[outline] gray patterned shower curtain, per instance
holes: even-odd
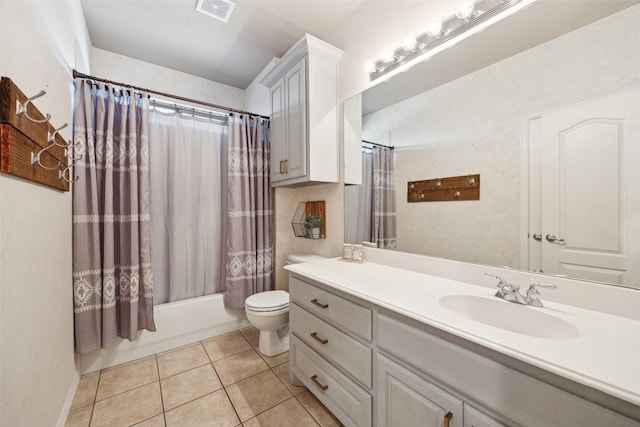
[[[225,306],[231,308],[244,308],[244,299],[255,293],[273,289],[273,225],[272,190],[270,186],[270,166],[269,121],[256,116],[246,115],[230,115],[228,123],[228,186],[227,241]]]
[[[125,88],[117,88],[76,78],[75,82],[74,147],[75,155],[82,154],[82,158],[74,168],[78,180],[73,187],[73,285],[76,349],[82,353],[111,346],[118,336],[134,340],[140,328],[155,331],[153,312],[153,286],[150,245],[149,158],[148,123],[149,104],[146,94]]]
[[[372,224],[371,241],[376,243],[378,248],[391,249],[396,249],[397,245],[396,220],[396,179],[393,161],[393,154],[391,149],[377,146],[373,148],[373,165]]]

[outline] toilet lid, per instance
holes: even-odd
[[[273,291],[269,291],[257,293],[248,297],[245,301],[245,306],[250,309],[256,311],[274,311],[286,308],[289,304],[289,295],[286,291],[280,290]]]

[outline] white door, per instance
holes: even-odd
[[[551,112],[542,115],[541,190],[541,261],[544,272],[591,280],[636,286],[640,287],[640,90],[633,90]]]

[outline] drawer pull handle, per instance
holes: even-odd
[[[453,416],[452,412],[448,412],[444,415],[443,426],[444,427],[449,427],[450,425],[450,421],[453,417]]]
[[[311,337],[321,344],[323,344],[323,345],[328,343],[328,341],[327,339],[323,339],[319,337],[318,336],[316,332],[314,332],[310,334]]]
[[[329,305],[327,304],[323,304],[317,301],[319,300],[316,299],[312,299],[314,300],[309,301],[313,304],[323,309],[325,309],[329,307]]]
[[[324,391],[328,389],[328,385],[322,385],[317,379],[318,375],[314,375],[311,377],[310,378],[315,385],[321,390]]]

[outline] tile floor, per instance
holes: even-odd
[[[271,358],[257,352],[258,330],[252,327],[241,330],[82,376],[65,426],[137,426],[141,427],[172,426],[245,426],[249,427],[268,426],[286,427],[321,426],[341,426],[339,422],[306,388],[293,386],[288,380],[288,352]]]

